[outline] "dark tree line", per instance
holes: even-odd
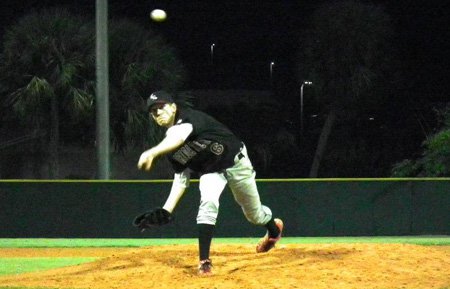
[[[427,112],[435,110],[432,123],[423,121],[424,105],[411,97],[396,40],[395,24],[381,6],[351,0],[334,2],[319,6],[307,21],[308,25],[300,33],[297,64],[298,82],[311,81],[305,98],[304,123],[300,132],[298,107],[279,100],[284,96],[275,93],[273,103],[236,103],[210,104],[206,110],[233,129],[247,144],[260,178],[322,177],[448,176],[450,168],[450,112],[443,103],[438,110],[428,103]],[[36,163],[47,163],[51,178],[58,178],[58,148],[66,143],[82,147],[95,146],[95,24],[82,16],[74,15],[63,9],[50,9],[28,14],[5,31],[0,62],[0,93],[2,126],[13,126],[36,139],[27,149],[33,151],[34,159],[22,160]],[[112,19],[109,32],[110,72],[111,135],[115,154],[126,154],[131,147],[142,149],[159,140],[164,132],[153,125],[142,108],[148,92],[163,88],[173,91],[190,89],[184,85],[188,76],[176,52],[161,36],[130,21]],[[293,87],[291,93],[297,95],[299,87]],[[286,87],[279,93],[288,93]]]

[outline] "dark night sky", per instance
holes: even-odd
[[[297,39],[314,8],[325,1],[256,1],[252,0],[242,1],[233,0],[225,1],[164,1],[160,0],[150,1],[109,0],[109,14],[112,18],[125,16],[150,27],[164,36],[166,40],[175,47],[193,78],[191,84],[194,88],[204,86],[209,76],[211,44],[215,42],[214,53],[215,66],[220,66],[224,73],[220,83],[228,88],[268,88],[270,62],[275,61],[274,73],[279,81],[292,81],[293,57],[298,44]],[[450,7],[449,1],[389,0],[372,1],[383,5],[394,21],[402,51],[402,62],[412,73],[411,85],[414,92],[431,94],[436,97],[446,96],[449,85],[450,62],[448,54],[450,53],[450,30],[448,26]],[[75,1],[63,0],[21,0],[3,0],[0,5],[0,24],[4,29],[22,14],[33,9],[51,6],[55,3],[70,5]],[[95,0],[79,0],[71,10],[87,14],[95,14]],[[153,8],[162,8],[168,12],[168,20],[162,23],[155,23],[150,20],[149,13]]]

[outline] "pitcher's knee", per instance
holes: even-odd
[[[266,219],[267,219],[266,214],[265,214],[260,210],[257,210],[249,212],[244,212],[244,214],[247,220],[251,223],[257,225],[263,225],[267,222]]]
[[[217,202],[211,201],[204,201],[202,200],[199,207],[197,218],[197,224],[206,224],[215,225],[216,223],[217,218],[219,209],[219,205]]]
[[[247,220],[251,223],[257,225],[265,225],[272,217],[272,213],[270,209],[267,207],[263,206],[259,208],[252,210],[244,210],[244,214]]]

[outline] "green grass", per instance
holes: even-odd
[[[84,258],[76,257],[60,257],[56,258],[50,257],[35,257],[33,258],[0,258],[0,275],[10,275],[36,271],[47,270],[55,268],[63,267],[67,266],[78,265],[84,263],[93,261],[97,259],[92,257],[91,258],[83,257]]]
[[[137,247],[161,245],[182,244],[197,244],[197,238],[179,238],[157,239],[64,239],[35,238],[29,239],[0,239],[0,248],[68,248],[91,247]],[[450,245],[450,236],[403,236],[399,237],[391,236],[381,236],[379,237],[284,237],[282,242],[285,244],[291,244],[344,243],[401,243],[423,245]],[[215,238],[213,242],[219,244],[251,244],[256,242],[259,238]]]

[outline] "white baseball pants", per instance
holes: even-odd
[[[255,172],[248,156],[244,145],[240,152],[235,157],[234,162],[234,166],[227,169],[223,172],[211,173],[205,174],[200,177],[199,186],[201,197],[199,209],[197,217],[197,224],[206,224],[215,225],[219,210],[219,199],[227,183],[229,186],[237,203],[239,204],[247,220],[251,223],[257,225],[265,225],[272,217],[272,213],[269,208],[261,204],[260,198],[255,181]]]

